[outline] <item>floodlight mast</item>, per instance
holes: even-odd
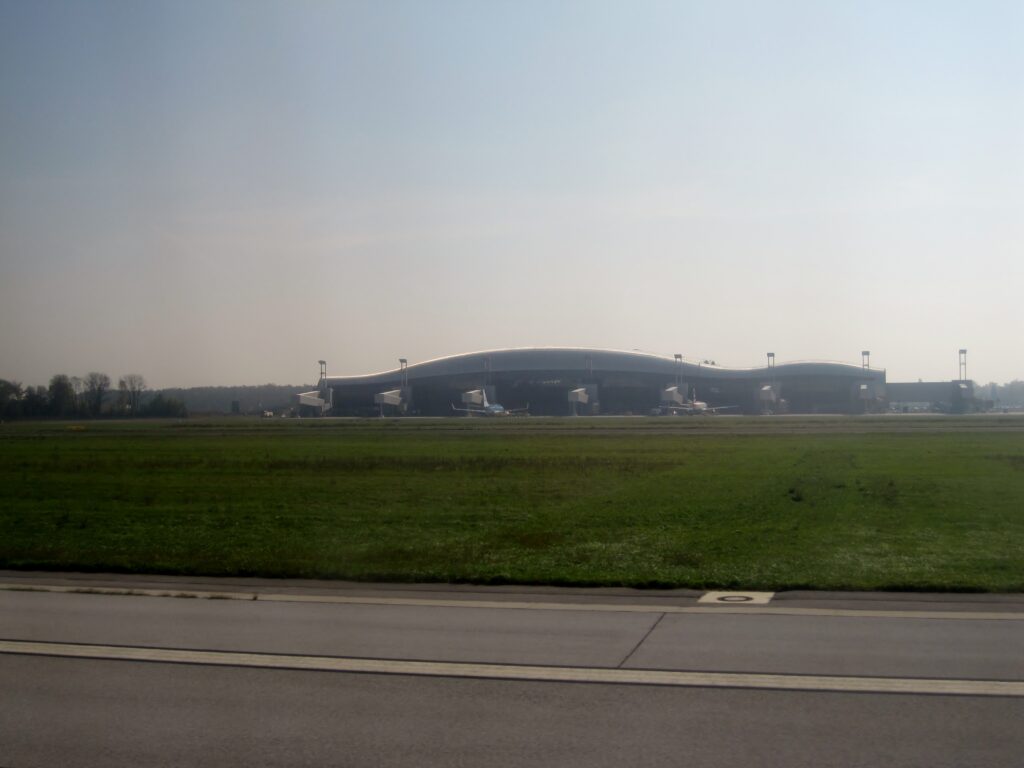
[[[961,382],[967,382],[967,349],[959,349],[959,377]]]
[[[318,383],[322,382],[325,377],[326,379],[327,371],[326,366],[327,364],[325,360],[320,360],[318,361],[320,368],[320,375],[319,373],[320,381]]]
[[[862,359],[862,368],[869,369],[870,367],[870,351],[866,350],[861,351]]]

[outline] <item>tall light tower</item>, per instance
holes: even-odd
[[[959,379],[962,383],[967,381],[967,349],[959,349]]]
[[[320,372],[319,376],[321,381],[326,378],[327,372],[326,365],[327,365],[325,360],[319,360]]]
[[[682,362],[682,355],[678,353],[674,355],[676,374],[676,382],[677,391],[681,384]]]
[[[408,364],[406,358],[399,358],[400,368],[400,376],[401,386],[404,391],[408,386],[408,375],[407,370]]]
[[[862,368],[869,369],[870,367],[870,351],[866,350],[861,352],[862,358]]]

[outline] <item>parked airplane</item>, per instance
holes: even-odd
[[[489,403],[485,389],[467,391],[463,396],[463,401],[469,407],[459,408],[452,404],[452,411],[465,413],[469,415],[496,416],[508,416],[528,412],[529,404],[524,408],[514,409],[507,409],[499,403]]]
[[[663,405],[657,410],[662,414],[679,415],[677,414],[692,415],[715,414],[721,411],[740,407],[732,405],[711,407],[705,402],[697,400],[689,400],[679,404]]]
[[[690,415],[714,414],[720,411],[738,408],[739,406],[732,405],[711,407],[705,402],[696,399],[696,390],[692,399],[685,399],[681,398],[677,387],[670,387],[664,391],[671,399],[653,412],[657,415],[677,415],[681,414]]]

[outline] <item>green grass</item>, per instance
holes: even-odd
[[[0,426],[0,567],[411,581],[718,587],[1024,591],[1024,420],[1017,418],[719,418],[306,421],[196,420],[168,423],[17,424]]]

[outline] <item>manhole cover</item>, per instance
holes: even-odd
[[[768,604],[774,595],[774,592],[749,592],[727,591],[713,591],[705,593],[698,601],[700,604],[737,604],[760,605]]]

